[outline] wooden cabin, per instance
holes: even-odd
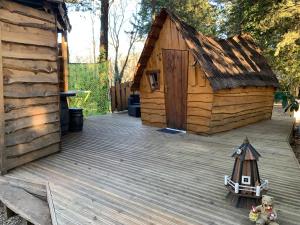
[[[141,106],[141,117],[143,124],[160,127],[167,127],[197,133],[211,134],[239,127],[262,120],[271,119],[274,92],[278,85],[278,81],[262,54],[249,35],[240,35],[224,40],[208,37],[198,32],[192,27],[188,25],[171,12],[163,9],[153,23],[136,68],[132,90],[140,90]]]
[[[58,76],[58,34],[61,33],[65,41],[66,33],[70,29],[70,25],[67,15],[67,9],[63,0],[16,0],[14,1],[0,0],[0,106],[0,169],[2,174],[15,167],[55,152],[59,151],[60,141],[59,100],[59,92],[60,80]]]

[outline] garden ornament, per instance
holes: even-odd
[[[276,222],[277,218],[277,213],[275,209],[274,208],[274,204],[273,197],[267,196],[268,195],[263,195],[262,198],[262,204],[256,207],[252,207],[252,210],[250,211],[249,218],[251,221],[256,222],[256,225],[280,225]]]

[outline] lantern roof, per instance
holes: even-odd
[[[250,143],[247,137],[244,140],[243,144],[238,148],[235,151],[231,157],[238,158],[242,161],[247,160],[254,160],[258,161],[259,157],[261,157],[261,156],[256,150]]]

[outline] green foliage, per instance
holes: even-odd
[[[101,64],[69,64],[69,90],[74,90],[79,91],[76,97],[69,98],[71,107],[79,107],[84,109],[84,115],[86,116],[98,114],[103,114],[109,112],[109,93],[108,70],[106,62]]]
[[[140,4],[140,8],[137,16],[139,23],[135,24],[137,27],[141,36],[144,36],[149,31],[154,14],[157,14],[163,7],[168,9],[175,13],[186,22],[192,25],[199,31],[205,34],[211,35],[216,34],[217,26],[216,27],[217,12],[217,8],[211,4],[209,0],[141,0]]]
[[[282,105],[282,107],[286,113],[289,109],[290,112],[297,111],[298,111],[299,107],[299,103],[298,102],[294,96],[288,92],[279,91],[275,93],[275,101],[277,102],[281,101]]]
[[[278,74],[282,89],[292,91],[300,84],[300,3],[293,0],[268,0],[260,1],[238,0],[216,0],[222,8],[222,18],[220,25],[220,36],[230,36],[244,32],[250,33],[263,50],[263,54],[265,55],[273,69]]]

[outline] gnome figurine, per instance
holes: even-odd
[[[263,195],[262,198],[262,205],[256,206],[258,207],[253,207],[249,215],[249,219],[256,222],[256,225],[279,225],[276,221],[277,217],[277,213],[275,209],[274,208],[274,204],[273,197],[267,196],[268,195]]]

